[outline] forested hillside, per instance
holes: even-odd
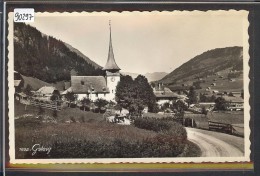
[[[53,37],[49,36],[43,34],[35,28],[30,26],[23,23],[14,23],[14,69],[23,75],[36,78],[49,83],[54,83],[58,81],[66,81],[70,80],[70,73],[72,70],[78,74],[79,76],[83,75],[87,76],[96,75],[103,75],[104,73],[101,68],[102,67],[97,67],[97,64],[93,64],[93,61],[89,62],[80,55],[76,52],[67,46],[62,41],[58,40]]]
[[[243,71],[243,48],[241,47],[229,47],[225,48],[219,48],[207,51],[193,58],[176,69],[159,81],[165,83],[172,85],[173,84],[177,84],[181,82],[185,82],[194,79],[195,77],[199,78],[200,77],[202,78],[207,76],[216,74],[217,72],[222,71],[227,69],[239,71]]]

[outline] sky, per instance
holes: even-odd
[[[243,46],[243,22],[246,16],[234,11],[232,13],[227,11],[219,13],[214,12],[182,12],[162,13],[158,12],[150,13],[133,12],[123,13],[83,13],[65,14],[60,13],[47,15],[40,13],[35,14],[35,21],[29,24],[35,27],[44,34],[50,35],[69,44],[80,51],[85,55],[98,64],[104,66],[107,60],[109,43],[109,20],[111,20],[112,30],[112,40],[115,59],[122,72],[129,72],[142,74],[156,72],[170,72],[197,55],[212,49],[233,46]]]

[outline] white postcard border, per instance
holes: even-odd
[[[249,12],[245,10],[238,10],[240,11],[232,10],[225,11],[223,10],[199,11],[175,11],[171,12],[167,11],[163,11],[161,12],[157,11],[147,12],[149,11],[141,12],[137,11],[131,12],[127,11],[121,12],[75,12],[71,13],[67,12],[56,12],[52,13],[46,12],[35,12],[35,20],[37,20],[37,16],[55,16],[60,15],[64,16],[83,15],[94,16],[115,15],[162,15],[160,14],[167,15],[175,14],[186,15],[204,13],[208,13],[212,15],[220,15],[227,14],[225,15],[235,14],[243,16],[243,45],[244,73],[244,127],[245,133],[244,140],[244,146],[245,148],[243,157],[204,157],[162,158],[122,158],[84,159],[80,158],[64,159],[15,159],[15,137],[14,114],[14,79],[14,59],[13,30],[13,14],[11,11],[8,15],[8,83],[8,106],[9,110],[8,114],[9,126],[9,148],[10,164],[34,164],[67,163],[179,163],[190,162],[194,163],[209,162],[213,163],[234,162],[250,162],[250,154],[251,152],[250,147],[251,143],[249,138],[250,136],[250,129],[249,125],[250,117],[250,109],[249,100],[250,96],[249,91],[249,84],[250,80],[249,75],[249,38],[248,29],[249,25],[248,16]]]

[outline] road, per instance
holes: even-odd
[[[203,130],[191,128],[186,128],[188,139],[189,140],[199,146],[202,152],[202,157],[240,157],[244,155],[244,138],[239,137],[226,134],[217,132]]]

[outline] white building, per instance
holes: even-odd
[[[99,98],[101,98],[109,101],[111,100],[115,100],[115,97],[116,87],[120,80],[120,71],[119,73],[120,68],[117,65],[115,61],[112,44],[111,29],[111,24],[110,27],[110,36],[109,49],[107,62],[103,70],[105,70],[106,74],[106,76],[71,76],[71,91],[77,95],[78,99],[79,100],[84,99],[82,98],[86,97],[94,101]]]

